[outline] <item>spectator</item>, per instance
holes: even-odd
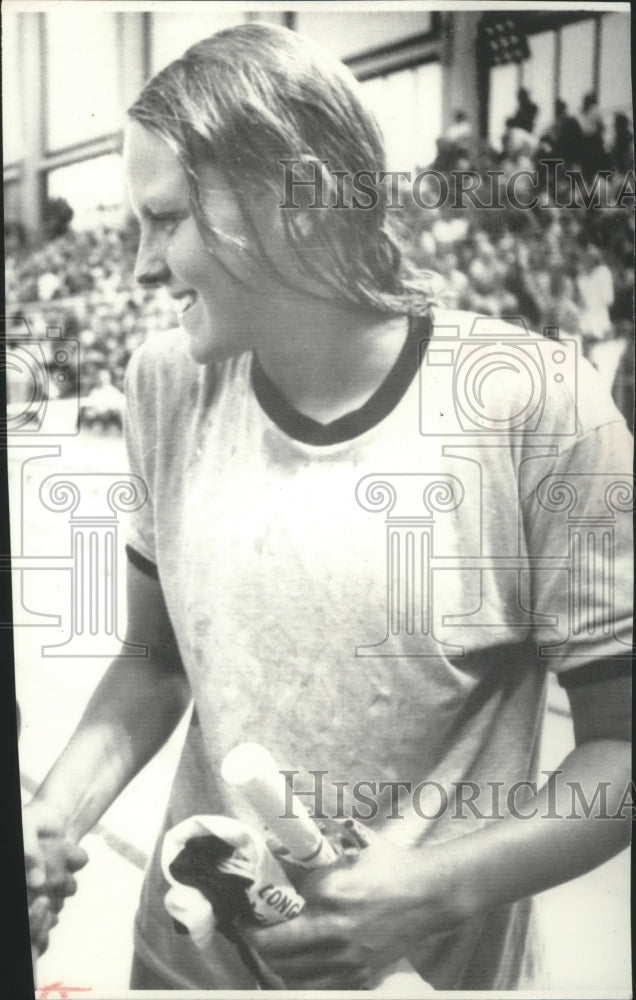
[[[41,301],[46,301],[52,299],[59,293],[61,285],[58,275],[51,271],[47,271],[39,277],[37,281],[38,299]]]
[[[557,327],[559,337],[575,337],[579,340],[580,324],[580,311],[575,301],[576,292],[572,278],[562,272],[557,272],[552,275],[550,283],[550,294],[544,312],[544,326]]]
[[[595,247],[590,245],[583,257],[583,271],[577,276],[577,289],[582,308],[580,321],[583,338],[583,350],[608,386],[612,387],[625,346],[623,342],[615,337],[609,311],[614,299],[614,289],[611,271],[603,262],[601,252]]]
[[[577,287],[581,310],[580,324],[583,336],[591,341],[603,340],[612,334],[612,326],[609,311],[614,299],[614,289],[611,271],[604,262],[598,247],[589,246],[584,254],[582,262],[583,268],[577,279]]]
[[[125,400],[122,392],[113,386],[110,372],[106,369],[101,369],[97,374],[98,383],[81,403],[80,418],[88,427],[98,423],[104,429],[112,427],[122,430]]]
[[[448,128],[445,134],[444,138],[446,145],[446,151],[451,163],[450,169],[456,169],[458,160],[469,156],[472,142],[472,128],[468,120],[466,113],[462,110],[457,110],[454,114],[452,123]]]
[[[447,308],[456,309],[465,309],[469,307],[470,301],[470,283],[466,274],[458,268],[458,260],[455,253],[448,251],[441,256],[439,263],[439,271],[444,280],[444,284],[439,296],[440,304]]]
[[[604,124],[598,105],[598,100],[596,94],[592,92],[584,96],[579,119],[582,134],[581,153],[581,168],[584,175],[589,178],[596,172],[607,167],[609,163],[604,144]]]
[[[547,134],[549,145],[549,152],[551,157],[562,160],[568,166],[581,163],[583,133],[580,123],[575,117],[568,114],[566,103],[558,98],[555,103],[555,118]]]
[[[510,128],[519,129],[529,133],[533,132],[535,120],[538,112],[538,107],[530,98],[528,91],[524,88],[520,88],[517,93],[518,103],[518,107],[513,117],[509,121]]]
[[[581,111],[579,115],[579,122],[584,135],[587,136],[598,134],[603,128],[603,121],[598,106],[598,98],[594,92],[590,92],[584,96],[582,103]]]
[[[534,166],[533,158],[538,146],[538,140],[531,132],[520,127],[515,121],[515,116],[506,120],[506,128],[502,138],[503,160],[504,173],[508,175],[516,171],[530,169]]]
[[[612,166],[617,170],[625,172],[633,168],[634,164],[634,154],[633,135],[627,115],[620,112],[615,114],[614,119],[614,138],[611,150],[611,158]]]

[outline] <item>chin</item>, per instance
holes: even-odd
[[[219,360],[217,344],[214,341],[207,329],[202,330],[196,328],[195,324],[187,322],[185,317],[180,319],[180,325],[187,336],[189,353],[194,361],[200,364],[207,364]]]
[[[192,358],[196,363],[204,365],[213,363],[224,359],[222,354],[209,345],[201,345],[191,341],[189,351]]]
[[[189,351],[192,358],[196,363],[203,365],[211,364],[221,362],[226,360],[233,355],[241,352],[236,349],[232,350],[228,345],[219,344],[218,342],[210,342],[209,338],[203,341],[191,336],[189,346]]]
[[[206,311],[197,313],[198,303],[181,318],[180,324],[188,337],[190,355],[197,364],[205,365],[225,361],[231,356],[241,353],[241,349],[235,342],[234,338],[230,339],[225,331],[220,333],[218,321],[216,334],[210,331],[215,328]]]

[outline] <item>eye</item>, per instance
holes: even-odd
[[[187,217],[188,212],[178,211],[170,211],[172,212],[149,213],[150,221],[157,227],[170,234],[175,231],[179,223]]]

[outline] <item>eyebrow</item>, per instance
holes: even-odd
[[[176,216],[189,213],[189,205],[184,204],[180,205],[168,201],[163,205],[152,204],[144,203],[139,210],[139,215],[144,218],[150,220],[161,218],[165,216]]]

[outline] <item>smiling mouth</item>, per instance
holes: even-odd
[[[189,291],[178,297],[178,312],[179,316],[183,316],[195,304],[198,299],[198,294],[193,291]]]

